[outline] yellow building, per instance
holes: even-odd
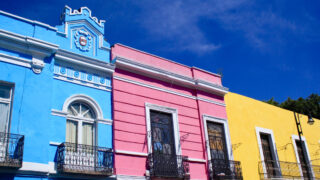
[[[296,115],[300,120],[303,133],[302,138],[303,143],[300,143],[298,133],[294,112],[283,109],[248,97],[233,93],[228,93],[225,98],[227,106],[226,105],[234,160],[241,162],[243,177],[245,180],[268,179],[274,178],[285,179],[301,179],[302,176],[306,179],[320,179],[320,165],[318,159],[320,159],[320,121],[316,119],[313,125],[307,124],[308,117],[304,115]]]

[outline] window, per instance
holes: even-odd
[[[203,115],[203,123],[204,125],[207,150],[208,158],[210,160],[215,159],[228,160],[232,160],[233,158],[231,154],[231,148],[227,148],[232,146],[231,145],[231,140],[230,140],[228,124],[227,120],[206,115]]]
[[[177,114],[177,110],[170,108],[146,103],[146,121],[147,127],[148,151],[149,153],[147,163],[148,171],[152,177],[181,178],[187,175],[188,169],[188,164],[186,161],[187,157],[181,156],[181,150]]]
[[[292,135],[292,139],[296,157],[297,161],[298,164],[299,162],[299,169],[302,177],[303,177],[306,179],[312,179],[313,175],[313,171],[311,167],[310,157],[308,149],[307,144],[305,137],[302,136],[301,138],[302,142],[300,142],[299,136],[295,135]]]
[[[178,113],[176,109],[146,103],[146,120],[148,136],[148,149],[149,153],[160,150],[162,154],[163,153],[169,154],[180,155],[181,153],[180,140],[178,123],[178,119],[177,115]],[[158,146],[161,140],[162,147]]]
[[[203,120],[204,130],[206,141],[206,145],[209,163],[208,170],[210,173],[210,179],[242,179],[242,173],[240,163],[239,161],[233,161],[231,150],[231,143],[227,119],[218,118],[206,115],[203,115]]]
[[[298,140],[295,141],[296,144],[298,155],[303,176],[303,177],[308,178],[312,179],[310,178],[312,177],[311,174],[313,173],[311,173],[309,164],[307,155],[306,154],[305,145],[303,141],[302,143]]]
[[[212,122],[207,122],[208,135],[209,141],[210,151],[211,159],[217,159],[224,160],[228,160],[228,154],[226,144],[224,129],[223,124]]]
[[[151,121],[151,129],[152,145],[152,149],[154,153],[170,155],[174,155],[176,154],[175,149],[174,137],[172,121],[172,114],[160,112],[152,110],[150,111]]]
[[[90,145],[95,145],[95,125],[96,127],[95,120],[96,118],[92,108],[85,103],[77,101],[72,103],[71,103],[68,108],[68,112],[66,130],[66,142],[81,144]]]
[[[0,81],[0,132],[9,132],[10,122],[11,110],[13,85],[6,83],[1,83]]]
[[[274,139],[273,132],[272,130],[256,127],[256,132],[259,148],[261,160],[263,171],[265,178],[272,178],[281,177],[281,171],[278,158]]]
[[[275,165],[276,164],[274,156],[272,152],[270,140],[270,138],[268,134],[260,133],[261,143],[264,159],[265,164],[267,172],[268,177],[272,177],[276,176],[276,172]]]

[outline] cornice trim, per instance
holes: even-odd
[[[199,97],[196,97],[194,96],[181,93],[166,89],[158,87],[152,85],[146,84],[136,81],[132,80],[117,76],[113,76],[114,79],[129,83],[145,87],[152,89],[158,90],[164,92],[165,92],[176,95],[188,98],[195,100],[196,99],[206,102],[221,106],[227,106],[223,103],[222,103],[215,101]]]
[[[60,49],[56,52],[55,57],[55,58],[59,60],[66,61],[66,62],[80,65],[85,66],[85,67],[101,71],[106,73],[111,74],[114,72],[115,66],[115,65],[96,59],[80,55],[64,50]]]
[[[32,20],[19,16],[6,12],[0,10],[0,14],[2,14],[16,19],[27,22],[29,23],[38,25],[49,29],[55,31],[57,31],[57,28],[53,27],[49,25],[38,21]]]
[[[174,73],[158,68],[147,65],[131,60],[121,57],[118,56],[113,60],[118,68],[123,69],[134,71],[136,73],[141,73],[144,75],[148,74],[158,79],[159,79],[170,82],[200,90],[201,90],[223,96],[228,92],[228,88],[199,79],[194,79],[189,77]]]
[[[0,29],[0,44],[6,48],[7,49],[11,49],[19,52],[24,53],[41,56],[45,57],[50,55],[58,50],[59,46],[51,43],[34,38],[33,37],[25,36],[10,32]]]

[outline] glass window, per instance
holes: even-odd
[[[11,103],[11,98],[12,86],[7,86],[9,85],[5,84],[0,83],[0,132],[8,132],[9,130],[10,121]]]
[[[0,84],[0,98],[9,99],[10,97],[11,89],[13,89],[9,86],[5,86]]]
[[[68,108],[68,116],[71,117],[67,120],[66,135],[66,141],[72,143],[76,143],[88,145],[94,145],[95,129],[94,127],[95,123],[94,118],[95,120],[95,115],[92,109],[87,104],[80,102],[73,102]]]

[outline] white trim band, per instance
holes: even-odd
[[[226,106],[225,103],[221,103],[216,101],[211,100],[200,97],[197,97],[181,93],[166,89],[158,87],[151,85],[146,84],[136,81],[132,80],[117,76],[113,76],[114,79],[133,84],[145,87],[152,89],[158,90],[164,92],[165,92],[176,95],[188,98],[195,100],[196,99],[206,102],[221,106]]]
[[[121,154],[133,155],[147,157],[148,155],[148,153],[135,152],[131,151],[119,150],[115,150],[116,153]]]

